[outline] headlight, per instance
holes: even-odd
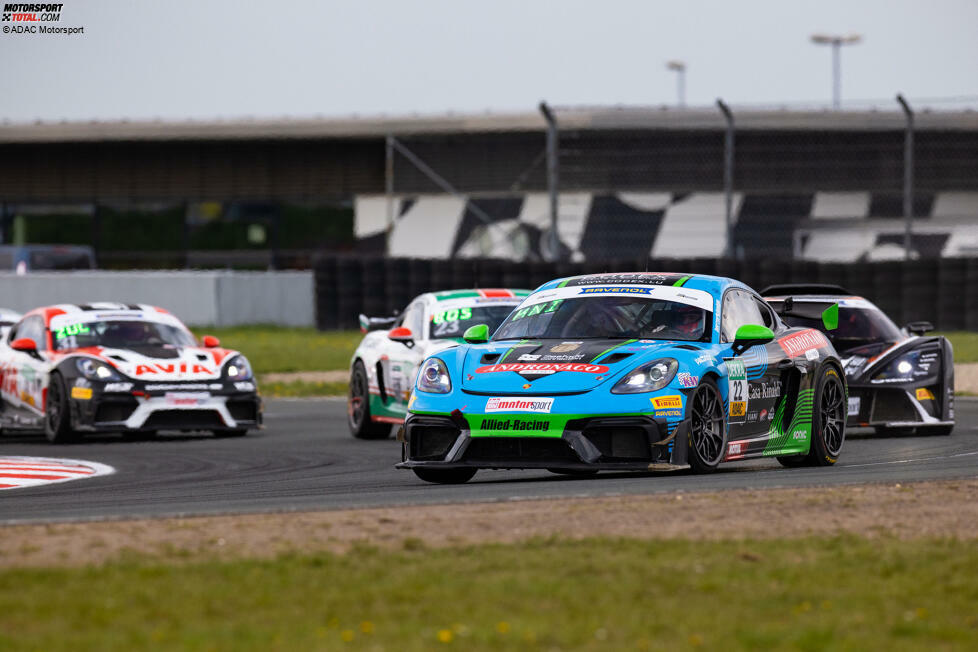
[[[247,359],[242,355],[235,355],[227,364],[225,368],[225,374],[228,379],[238,381],[251,379],[253,374]]]
[[[103,362],[90,358],[81,358],[76,361],[76,366],[79,372],[87,379],[101,381],[120,380],[121,376],[113,367]]]
[[[641,393],[655,391],[663,388],[669,384],[675,376],[678,369],[678,362],[671,358],[662,358],[643,365],[635,369],[618,382],[612,389],[611,393],[622,394]]]
[[[935,376],[939,368],[939,350],[915,350],[906,353],[890,361],[879,371],[872,375],[872,381],[877,383],[890,382],[918,381],[924,378]]]
[[[436,358],[430,358],[424,362],[420,370],[417,383],[417,387],[418,391],[443,394],[450,392],[452,388],[451,383],[447,369],[444,363],[440,360]]]

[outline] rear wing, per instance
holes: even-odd
[[[763,289],[759,294],[764,297],[772,296],[795,295],[842,295],[851,296],[853,293],[841,286],[832,284],[824,284],[809,283],[805,284],[779,284],[771,285]]]
[[[361,332],[365,333],[376,330],[385,330],[390,328],[397,320],[397,316],[385,317],[368,317],[361,313],[358,318]]]

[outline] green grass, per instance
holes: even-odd
[[[198,337],[206,334],[218,336],[223,346],[241,351],[248,358],[257,374],[277,372],[312,371],[347,369],[352,355],[363,336],[359,331],[335,331],[321,332],[311,328],[295,328],[272,326],[243,326],[226,328],[198,327],[191,329]]]
[[[74,569],[21,569],[0,571],[0,650],[325,650],[344,649],[411,650],[640,650],[644,649],[867,650],[973,649],[978,648],[978,551],[973,542],[844,537],[740,542],[601,540],[540,540],[528,543],[428,550],[415,540],[396,553],[361,547],[346,555],[287,556],[271,561],[125,561]]]
[[[949,339],[953,347],[954,359],[956,363],[974,363],[978,362],[978,332],[962,332],[953,332],[941,333]]]
[[[344,396],[348,394],[349,386],[347,382],[309,382],[305,381],[271,382],[259,380],[260,390],[263,396],[279,398],[313,397],[322,396]]]

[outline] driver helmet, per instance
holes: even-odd
[[[703,327],[704,311],[698,307],[681,304],[674,309],[674,317],[675,329],[685,334],[692,335],[697,335],[702,333]]]
[[[149,334],[145,324],[137,322],[114,322],[109,325],[104,334],[107,339],[115,342],[136,343],[146,340]]]

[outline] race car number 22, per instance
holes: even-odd
[[[728,375],[729,423],[743,423],[746,418],[747,396],[747,378],[745,365],[742,360],[734,359],[725,359]]]

